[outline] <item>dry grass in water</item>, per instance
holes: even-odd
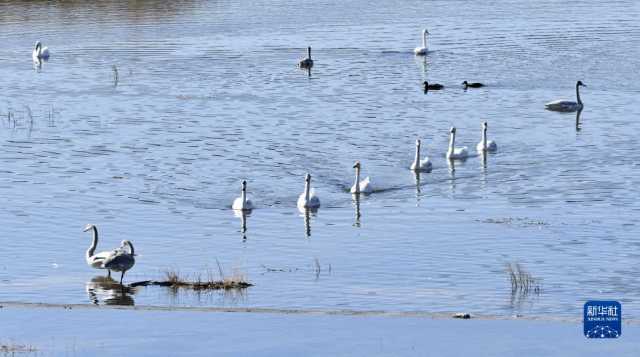
[[[16,344],[12,343],[0,343],[0,353],[7,354],[21,353],[25,353],[36,352],[37,350],[35,347],[27,345]]]
[[[222,290],[244,289],[254,285],[247,281],[245,274],[239,270],[235,269],[231,275],[226,276],[219,262],[217,262],[219,278],[216,279],[212,271],[207,269],[206,278],[199,274],[190,280],[188,276],[180,274],[180,272],[175,270],[167,270],[165,273],[165,280],[159,281],[147,281],[137,282],[130,285],[131,287],[138,286],[146,286],[151,285],[166,286],[175,289],[185,288],[197,291],[214,290]]]
[[[522,294],[527,294],[531,292],[539,294],[541,290],[541,283],[539,278],[535,278],[518,263],[512,263],[507,265],[507,272],[510,278],[511,288],[512,294],[518,292]]]

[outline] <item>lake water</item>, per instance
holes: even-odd
[[[286,308],[448,312],[462,311],[483,315],[579,318],[586,299],[619,299],[628,319],[640,319],[640,167],[638,159],[640,72],[640,7],[636,1],[455,1],[351,2],[247,1],[30,2],[6,1],[0,5],[0,92],[0,244],[0,301],[178,306],[240,306]],[[229,275],[237,269],[256,285],[241,293],[171,293],[163,287],[138,288],[122,294],[95,281],[103,273],[89,268],[83,259],[91,234],[81,232],[86,223],[96,223],[102,236],[97,250],[115,248],[123,238],[132,240],[138,254],[136,266],[124,277],[127,282],[160,278],[168,268],[190,276],[217,274],[217,259]],[[499,143],[498,153],[449,166],[444,157],[450,125],[458,128],[457,143],[474,151],[484,119],[489,122],[489,137]],[[544,111],[544,102],[559,98],[573,99],[578,78],[588,85],[581,92],[585,106],[577,127],[575,114]],[[541,291],[513,294],[505,266],[518,263],[538,281]],[[323,204],[317,214],[306,217],[295,208],[308,171]],[[349,193],[356,159],[379,191],[356,202]],[[230,206],[245,178],[256,209],[246,219],[246,233]],[[418,180],[409,169],[417,137],[423,139],[423,153],[432,157],[435,169]],[[51,59],[35,69],[30,54],[36,39],[50,47]],[[431,51],[425,59],[413,56],[424,26],[429,28]],[[311,44],[316,63],[310,75],[295,66]],[[445,90],[425,94],[420,87],[423,80],[445,84]],[[486,88],[462,91],[462,80],[485,82]]]

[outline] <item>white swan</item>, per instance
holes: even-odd
[[[362,193],[367,194],[374,192],[368,176],[364,180],[360,181],[360,176],[361,164],[357,160],[353,167],[356,169],[356,175],[354,184],[349,191],[354,194],[358,194]]]
[[[116,250],[109,251],[105,251],[94,254],[98,243],[98,234],[97,227],[92,224],[87,224],[83,231],[86,232],[92,230],[93,235],[92,242],[90,246],[86,252],[86,261],[89,266],[96,269],[108,269],[108,276],[111,276],[111,271],[104,266],[104,261],[114,255]]]
[[[487,130],[488,126],[486,121],[484,121],[482,126],[483,128],[482,137],[481,141],[477,144],[476,148],[478,152],[482,153],[483,152],[496,152],[497,150],[497,144],[495,141],[491,140],[487,140]]]
[[[305,188],[303,193],[298,197],[297,205],[300,210],[310,209],[314,209],[320,207],[320,202],[319,198],[315,193],[315,192],[311,187],[311,175],[307,173],[305,177]]]
[[[115,253],[105,259],[103,264],[105,268],[114,271],[121,272],[120,284],[122,285],[122,283],[125,272],[132,268],[135,264],[135,259],[134,248],[131,242],[127,240],[123,240],[120,247],[113,252]],[[128,246],[128,250],[124,249]]]
[[[425,157],[427,158],[421,160],[420,155],[421,144],[421,140],[417,139],[416,142],[416,149],[414,162],[412,164],[410,168],[413,171],[419,172],[420,171],[430,172],[432,169],[432,163],[429,158],[430,157]]]
[[[468,156],[468,151],[467,147],[455,148],[455,140],[456,128],[452,127],[450,130],[450,138],[449,147],[446,155],[447,159],[452,160],[458,159],[459,160],[465,160]]]
[[[314,62],[311,58],[311,48],[309,45],[308,50],[308,57],[301,60],[300,59],[299,66],[301,68],[309,68],[313,67]]]
[[[247,184],[246,180],[242,180],[242,185],[241,196],[236,198],[233,202],[232,207],[232,209],[237,210],[252,210],[254,207],[252,201],[251,201],[247,199],[246,190]]]
[[[32,56],[33,60],[37,62],[37,61],[42,60],[47,60],[49,57],[49,51],[48,47],[43,47],[40,41],[37,41],[35,44],[34,51],[33,49]]]
[[[579,88],[581,86],[587,86],[580,81],[577,81],[576,86],[576,92],[577,102],[566,100],[556,100],[545,104],[545,107],[547,110],[564,112],[572,112],[583,109],[583,104],[580,97]]]
[[[415,55],[426,55],[428,50],[427,47],[427,35],[429,35],[429,33],[427,29],[425,28],[422,33],[422,47],[416,47],[414,50]]]

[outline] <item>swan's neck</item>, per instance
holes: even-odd
[[[576,88],[576,92],[577,100],[578,104],[582,104],[581,97],[580,99],[579,87],[580,87],[577,83]]]
[[[308,58],[311,59],[311,49],[312,48],[308,47]]]
[[[306,181],[305,184],[305,192],[304,190],[305,196],[305,203],[308,203],[310,198],[310,181]]]
[[[128,245],[130,251],[130,255],[134,256],[134,249],[133,245],[129,240],[128,242],[127,240],[126,245]]]
[[[241,199],[243,207],[247,206],[246,205],[247,198],[246,197],[246,187],[243,187],[241,193]]]
[[[483,128],[482,139],[482,143],[483,149],[487,149],[487,127]]]
[[[360,186],[359,188],[360,178],[360,168],[358,167],[356,167],[355,188],[355,192],[358,193],[360,192]]]
[[[92,227],[92,236],[93,234],[91,246],[89,248],[86,252],[86,255],[87,259],[91,257],[94,253],[98,243],[98,234],[96,226]]]
[[[455,133],[452,132],[450,135],[449,148],[448,152],[452,153],[454,149],[455,139]]]
[[[415,167],[418,167],[420,164],[420,144],[416,145],[415,159],[414,162]]]
[[[425,32],[423,32],[423,39],[422,44],[423,48],[426,48],[427,46],[427,33]]]

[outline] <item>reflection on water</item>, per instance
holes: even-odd
[[[243,237],[243,241],[247,239],[246,233],[247,231],[247,218],[251,215],[252,211],[250,210],[233,210],[235,216],[241,219],[241,226],[240,231]]]
[[[579,108],[576,112],[575,121],[575,127],[577,132],[579,132],[581,129],[580,116],[583,110],[583,108]]]
[[[299,207],[299,211],[303,214],[300,215],[304,218],[304,222],[305,234],[307,238],[311,236],[311,216],[316,217],[318,212],[318,208],[307,208]]]
[[[96,305],[104,304],[105,305],[122,305],[133,306],[134,302],[133,295],[137,293],[137,288],[133,288],[119,284],[120,283],[110,277],[100,276],[96,276],[89,282],[87,282],[85,288],[91,302]]]
[[[87,272],[76,237],[78,222],[100,221],[110,242],[131,238],[145,255],[132,274],[151,277],[169,266],[196,272],[218,259],[227,267],[242,262],[254,287],[240,304],[287,307],[457,311],[462,307],[494,314],[510,314],[503,297],[504,279],[494,273],[505,260],[521,260],[554,285],[528,312],[535,315],[567,314],[586,297],[627,298],[626,312],[640,317],[638,250],[639,218],[629,212],[640,211],[640,166],[636,165],[634,136],[640,131],[639,77],[640,31],[638,1],[584,1],[572,10],[572,21],[557,21],[566,16],[566,2],[497,0],[492,7],[478,1],[430,2],[409,0],[398,2],[333,1],[314,2],[268,1],[27,1],[7,0],[1,3],[0,91],[0,198],[0,236],[6,269],[0,269],[0,282],[23,277],[48,282],[52,272],[34,247],[46,247],[46,260],[69,263],[57,268],[66,278]],[[445,164],[448,128],[454,123],[459,128],[458,145],[475,148],[479,118],[491,118],[493,137],[508,149],[479,162]],[[0,300],[86,302],[88,296],[73,284],[52,284],[30,290],[18,284],[1,283]],[[585,131],[578,112],[576,130],[569,124],[573,117],[545,112],[542,103],[560,93],[573,94],[572,83],[587,76],[594,89],[583,94],[591,118]],[[340,261],[342,274],[311,283],[293,274],[261,274],[261,265],[292,266],[319,254],[322,261]],[[325,205],[320,217],[304,216],[304,232],[315,239],[299,240],[303,226],[294,204],[301,174],[313,171]],[[406,143],[416,137],[434,138],[424,143],[436,169],[414,181],[406,172]],[[263,209],[251,216],[232,216],[228,211],[239,179],[248,177]],[[349,197],[352,159],[363,159],[382,189],[369,197]],[[225,305],[224,299],[196,299],[192,294],[175,301],[153,289],[142,289],[135,295],[136,305]],[[414,57],[419,22],[439,21],[433,36],[433,51],[424,57]],[[311,78],[294,67],[307,43],[316,46],[317,65]],[[52,60],[33,70],[31,52],[36,39],[45,42],[52,52]],[[417,88],[424,80],[445,85],[445,89],[426,96]],[[460,82],[467,78],[490,84],[484,90],[462,91]],[[524,216],[546,224],[533,227],[507,223]],[[602,241],[610,242],[616,249],[600,250]],[[415,232],[428,225],[429,239]],[[610,262],[596,268],[594,258]],[[361,209],[366,209],[368,221],[364,224]],[[351,237],[368,236],[367,243]],[[629,284],[616,283],[622,275]]]
[[[353,226],[357,227],[361,227],[361,223],[360,218],[361,220],[360,201],[360,195],[358,194],[353,194],[352,197],[352,203],[354,207],[355,211],[355,222],[354,220]]]

